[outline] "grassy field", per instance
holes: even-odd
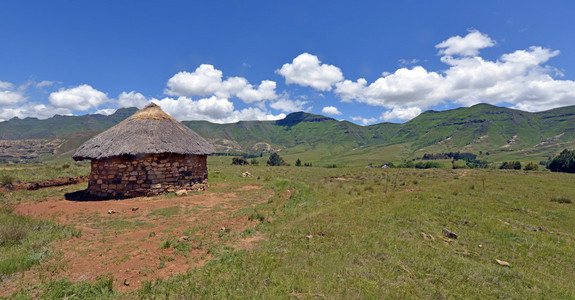
[[[230,246],[225,239],[214,245],[212,255],[205,265],[191,268],[185,273],[160,280],[146,282],[137,290],[119,291],[113,284],[113,274],[101,277],[99,281],[75,283],[65,278],[46,281],[31,290],[24,289],[9,297],[24,299],[33,297],[80,299],[89,298],[155,298],[162,299],[217,298],[297,298],[533,298],[574,299],[575,294],[575,228],[573,221],[575,217],[575,174],[494,170],[408,169],[323,168],[254,166],[234,167],[222,161],[210,161],[210,182],[223,187],[213,193],[235,191],[247,200],[256,196],[253,191],[240,189],[248,185],[261,185],[258,195],[266,191],[274,195],[267,202],[247,206],[235,214],[256,221],[255,225],[243,231],[243,235],[257,234],[264,237],[253,249],[241,250]],[[8,207],[24,202],[39,201],[58,196],[62,191],[51,189],[47,191],[26,191],[3,196],[2,218],[19,218]],[[31,243],[39,238],[25,233],[26,238],[0,246],[0,258],[4,261],[12,252],[35,253]],[[68,226],[49,222],[42,226],[56,231],[52,239],[66,239],[79,233]],[[155,219],[169,218],[192,211],[167,207],[149,214]],[[25,217],[12,222],[26,222],[25,232],[35,231],[37,221]],[[46,241],[43,245],[48,253],[57,253],[57,246]],[[3,273],[4,283],[20,275],[15,271]],[[445,236],[444,229],[456,234],[458,238]],[[244,178],[240,175],[247,170],[253,176]]]

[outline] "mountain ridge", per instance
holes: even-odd
[[[345,120],[340,121],[330,117],[302,112],[295,112],[278,121],[240,121],[235,123],[219,124],[203,121],[185,121],[181,122],[212,142],[220,153],[257,154],[264,152],[280,151],[289,159],[296,157],[312,161],[328,162],[332,160],[343,161],[349,164],[361,164],[371,160],[399,160],[419,157],[424,153],[457,152],[489,153],[488,161],[496,161],[511,158],[534,160],[546,159],[567,147],[575,147],[575,106],[568,106],[540,112],[529,112],[486,104],[479,104],[469,107],[463,107],[442,111],[429,110],[404,123],[391,123],[387,122],[363,126]],[[137,108],[123,108],[108,116],[95,114],[79,116],[57,116],[44,120],[32,118],[8,120],[0,123],[0,140],[44,139],[48,141],[56,138],[63,141],[52,153],[57,156],[66,156],[84,141],[98,133],[120,122],[135,112]]]

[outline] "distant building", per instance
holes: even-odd
[[[92,138],[79,147],[73,156],[74,160],[91,159],[91,170],[88,187],[88,191],[91,195],[108,198],[118,198],[155,195],[180,190],[196,190],[205,188],[208,176],[207,167],[207,156],[215,152],[214,147],[199,135],[170,116],[162,111],[160,107],[152,103],[120,123]]]

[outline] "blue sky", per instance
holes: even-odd
[[[281,118],[290,112],[303,110],[365,125],[382,122],[404,122],[429,109],[441,110],[480,103],[488,103],[530,111],[538,111],[575,104],[575,22],[572,15],[575,5],[572,1],[206,1],[57,1],[3,1],[0,6],[0,120],[29,117],[48,118],[55,114],[80,115],[95,112],[109,114],[121,107],[143,106],[152,101],[179,120],[206,120],[223,123],[245,120],[268,120]]]

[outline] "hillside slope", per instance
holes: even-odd
[[[419,157],[426,153],[455,152],[468,152],[479,154],[481,159],[496,161],[511,159],[539,161],[554,155],[563,149],[575,146],[575,105],[542,112],[533,113],[485,104],[479,104],[474,106],[443,111],[427,111],[404,124],[384,123],[367,126],[362,126],[346,121],[338,121],[329,117],[301,112],[293,113],[279,121],[242,121],[230,124],[216,124],[205,121],[184,121],[183,123],[212,142],[220,153],[243,154],[259,154],[263,152],[279,151],[290,161],[296,158],[321,164],[336,163],[352,165],[409,159]],[[29,118],[0,122],[0,140],[13,140],[44,139],[47,144],[57,144],[51,155],[67,157],[83,142],[98,133],[118,123],[135,112],[135,108],[119,109],[113,115],[58,116],[45,120]],[[60,143],[53,143],[56,137]]]

